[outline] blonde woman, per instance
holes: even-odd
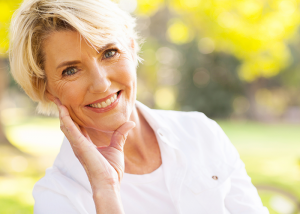
[[[100,214],[114,213],[118,214],[125,213],[134,214],[149,213],[164,214],[169,213],[196,214],[265,214],[269,212],[263,206],[255,188],[251,183],[237,152],[219,126],[201,113],[152,110],[136,100],[136,69],[139,59],[138,55],[139,47],[135,30],[135,21],[130,15],[119,9],[118,5],[108,0],[26,0],[15,13],[11,25],[10,63],[13,76],[32,100],[38,102],[38,112],[45,114],[59,114],[61,129],[65,135],[61,150],[52,167],[47,170],[45,177],[36,183],[33,193],[36,202],[34,209],[36,214],[96,213]]]

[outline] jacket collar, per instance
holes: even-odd
[[[136,100],[136,106],[140,111],[156,134],[160,135],[161,137],[166,138],[168,138],[162,141],[175,149],[179,149],[175,146],[174,142],[179,140],[179,139],[175,133],[170,129],[169,125],[167,125],[165,118],[162,118],[162,114],[159,112],[163,110],[157,110],[151,109],[140,102]]]

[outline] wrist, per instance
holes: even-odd
[[[102,185],[102,186],[97,188],[93,188],[93,197],[95,198],[99,198],[104,197],[108,195],[112,196],[116,196],[120,195],[120,185]]]
[[[122,214],[124,213],[121,199],[120,192],[120,188],[118,187],[111,187],[107,188],[104,188],[100,190],[93,192],[93,197],[97,213],[98,214],[104,214],[108,213],[113,214]]]

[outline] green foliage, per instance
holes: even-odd
[[[243,95],[244,91],[244,86],[240,80],[236,72],[235,72],[239,64],[238,60],[230,55],[223,53],[213,53],[209,55],[206,55],[199,52],[197,46],[196,41],[180,47],[179,50],[181,53],[185,53],[185,64],[180,69],[182,72],[182,79],[178,86],[178,101],[181,105],[183,110],[194,110],[204,112],[208,117],[219,118],[226,117],[232,113],[232,103],[235,97]]]
[[[21,1],[22,0],[8,0],[10,1],[4,0],[0,0],[0,56],[6,56],[9,44],[8,33],[9,24],[11,19],[12,13],[13,15],[14,10],[16,10],[19,5]]]
[[[247,81],[252,81],[260,77],[264,77],[268,78],[276,75],[290,63],[291,55],[287,43],[296,35],[300,22],[299,0],[267,0],[263,1],[255,0],[238,0],[234,1],[228,0],[221,1],[217,0],[208,0],[204,1],[194,0],[175,0],[169,1],[157,0],[159,6],[165,4],[175,13],[181,18],[179,19],[170,21],[169,25],[168,34],[169,39],[176,44],[191,42],[194,36],[199,42],[199,49],[204,49],[208,45],[213,49],[232,54],[243,62],[238,70],[240,78]],[[139,6],[138,13],[153,13],[154,8],[147,4],[148,0],[139,0]],[[204,38],[208,38],[209,44],[200,40]]]

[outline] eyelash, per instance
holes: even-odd
[[[67,67],[67,68],[63,70],[62,75],[65,76],[71,76],[77,73],[79,71],[74,72],[76,73],[69,74],[65,74],[71,69],[77,69],[78,71],[78,68],[74,66],[69,66],[71,67]]]
[[[117,49],[108,49],[110,50],[106,50],[103,55],[103,58],[106,59],[112,58],[115,57],[118,51]],[[65,74],[71,69],[78,69],[78,68],[74,66],[70,66],[63,70],[62,75],[65,76],[71,76],[77,73],[78,71],[74,72],[76,73],[69,74]],[[105,58],[105,54],[110,53],[108,52],[113,52],[113,51],[115,52],[112,56],[106,57]]]
[[[106,54],[113,51],[115,52],[114,55],[113,55],[109,57],[103,58],[106,59],[115,57],[118,52],[118,50],[116,49],[108,49],[110,50],[106,50],[103,55],[103,57],[105,57],[105,53]]]

